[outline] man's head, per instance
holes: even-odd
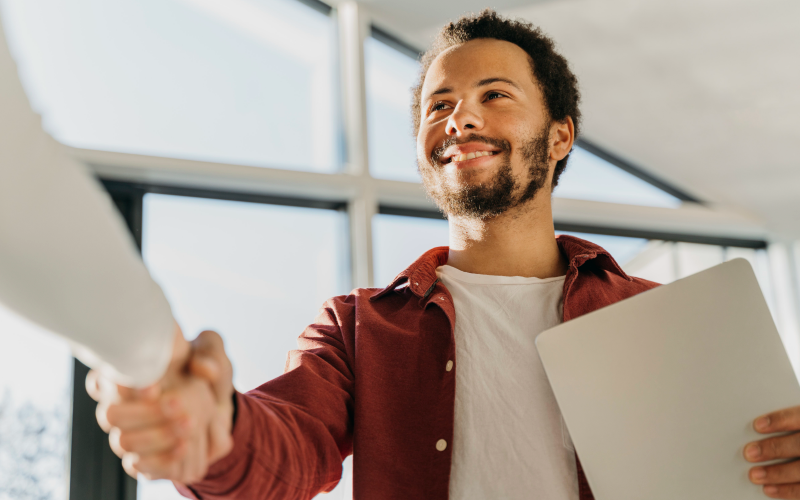
[[[530,200],[545,187],[554,188],[567,163],[567,158],[580,125],[579,96],[576,79],[564,58],[555,51],[553,41],[527,23],[503,19],[488,9],[478,15],[464,17],[444,27],[435,40],[431,49],[423,55],[420,80],[414,91],[412,106],[419,168],[427,191],[447,215],[486,219],[499,215]],[[479,155],[473,159],[466,159],[470,153]]]

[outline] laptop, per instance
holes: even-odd
[[[743,458],[743,448],[748,442],[764,438],[753,430],[752,421],[762,414],[800,404],[800,386],[750,264],[745,259],[736,259],[567,322],[541,333],[536,340],[538,351],[596,500],[764,500],[760,487],[749,482],[747,473],[752,465]]]

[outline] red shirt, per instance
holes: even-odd
[[[435,269],[448,261],[448,247],[430,249],[383,289],[357,289],[349,295],[328,299],[315,321],[298,338],[299,349],[290,352],[284,374],[245,394],[237,394],[238,413],[233,431],[234,451],[213,465],[205,479],[179,491],[192,499],[307,499],[335,487],[341,476],[343,459],[353,453],[353,491],[355,499],[448,499],[454,419],[455,373],[458,368],[454,336],[455,312],[451,296],[437,278]],[[569,262],[564,286],[563,319],[568,320],[655,287],[655,283],[628,276],[607,252],[595,244],[569,236],[558,236],[558,246]],[[578,462],[580,500],[594,499]],[[452,370],[446,371],[447,361],[453,361]],[[448,445],[441,450],[440,440]]]

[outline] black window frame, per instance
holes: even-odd
[[[85,389],[85,381],[89,368],[74,358],[69,495],[69,500],[137,500],[137,480],[127,475],[122,468],[120,459],[111,451],[108,441],[108,435],[97,425],[95,413],[97,403],[89,397]],[[347,210],[347,201],[332,199],[286,197],[258,194],[140,183],[107,179],[99,179],[122,216],[140,252],[142,247],[144,196],[149,193],[165,194],[191,197],[342,211]]]

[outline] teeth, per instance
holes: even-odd
[[[488,151],[476,151],[478,152],[463,154],[452,157],[451,161],[460,162],[480,157],[485,156],[489,156],[493,154],[492,152]]]

